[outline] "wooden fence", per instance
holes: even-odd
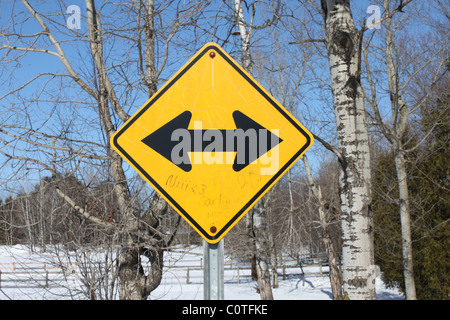
[[[61,288],[67,286],[68,277],[75,274],[81,277],[79,269],[80,266],[75,263],[64,263],[56,265],[49,263],[0,263],[0,289],[47,288]],[[203,283],[203,263],[202,258],[195,260],[189,260],[165,261],[165,266],[163,272],[163,283],[168,283],[172,282],[190,284]],[[328,273],[328,268],[327,264],[318,263],[302,265],[301,267],[293,261],[285,261],[285,264],[278,266],[277,271],[278,276],[283,280],[290,277],[302,277],[304,282],[305,277],[310,276],[323,276]],[[251,265],[237,262],[227,258],[224,265],[224,283],[238,283],[251,281]]]
[[[316,264],[318,265],[311,265],[305,268],[303,272],[301,270],[298,266],[287,265],[282,266],[277,269],[278,278],[279,277],[284,280],[290,277],[295,277],[302,276],[303,282],[306,276],[323,276],[328,273],[328,265]],[[241,267],[237,266],[234,268],[224,268],[224,283],[238,283],[251,281],[251,267]],[[203,283],[203,268],[188,267],[182,270],[186,273],[182,279],[185,279],[185,283],[189,284],[196,283]],[[163,279],[169,280],[170,279],[176,279],[180,282],[181,278],[178,274],[175,276],[163,276]],[[194,279],[201,279],[197,281]]]
[[[58,265],[47,263],[32,262],[20,263],[16,262],[14,263],[0,263],[0,289],[13,289],[46,288],[65,287],[64,283],[67,279],[67,274],[74,271],[69,269],[70,265],[69,263]]]

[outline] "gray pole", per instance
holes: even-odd
[[[204,247],[204,300],[224,300],[224,249],[223,240],[222,240],[215,244],[211,244],[204,241],[203,245]]]

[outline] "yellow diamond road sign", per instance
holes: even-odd
[[[303,154],[313,144],[313,137],[301,124],[225,52],[216,43],[208,43],[195,55],[115,133],[111,141],[114,148],[142,177],[170,203],[208,243],[217,243]]]

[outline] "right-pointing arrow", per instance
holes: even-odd
[[[203,152],[207,151],[222,152],[236,152],[236,156],[233,164],[234,171],[240,171],[279,144],[283,140],[238,110],[233,112],[233,118],[236,125],[236,129],[215,129],[187,130],[192,116],[191,111],[185,111],[143,139],[142,142],[154,150],[184,171],[189,171],[193,169],[187,152]],[[213,142],[211,138],[214,137]],[[205,139],[206,136],[210,137]]]
[[[234,171],[240,171],[283,141],[277,136],[241,112],[239,111],[234,111],[233,114],[234,121],[236,125],[235,135],[236,137],[234,143],[237,152],[233,167]],[[254,135],[256,135],[256,142],[254,136]]]

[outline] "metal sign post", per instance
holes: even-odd
[[[224,248],[223,239],[217,243],[213,244],[203,241],[204,251],[204,300],[224,300]]]

